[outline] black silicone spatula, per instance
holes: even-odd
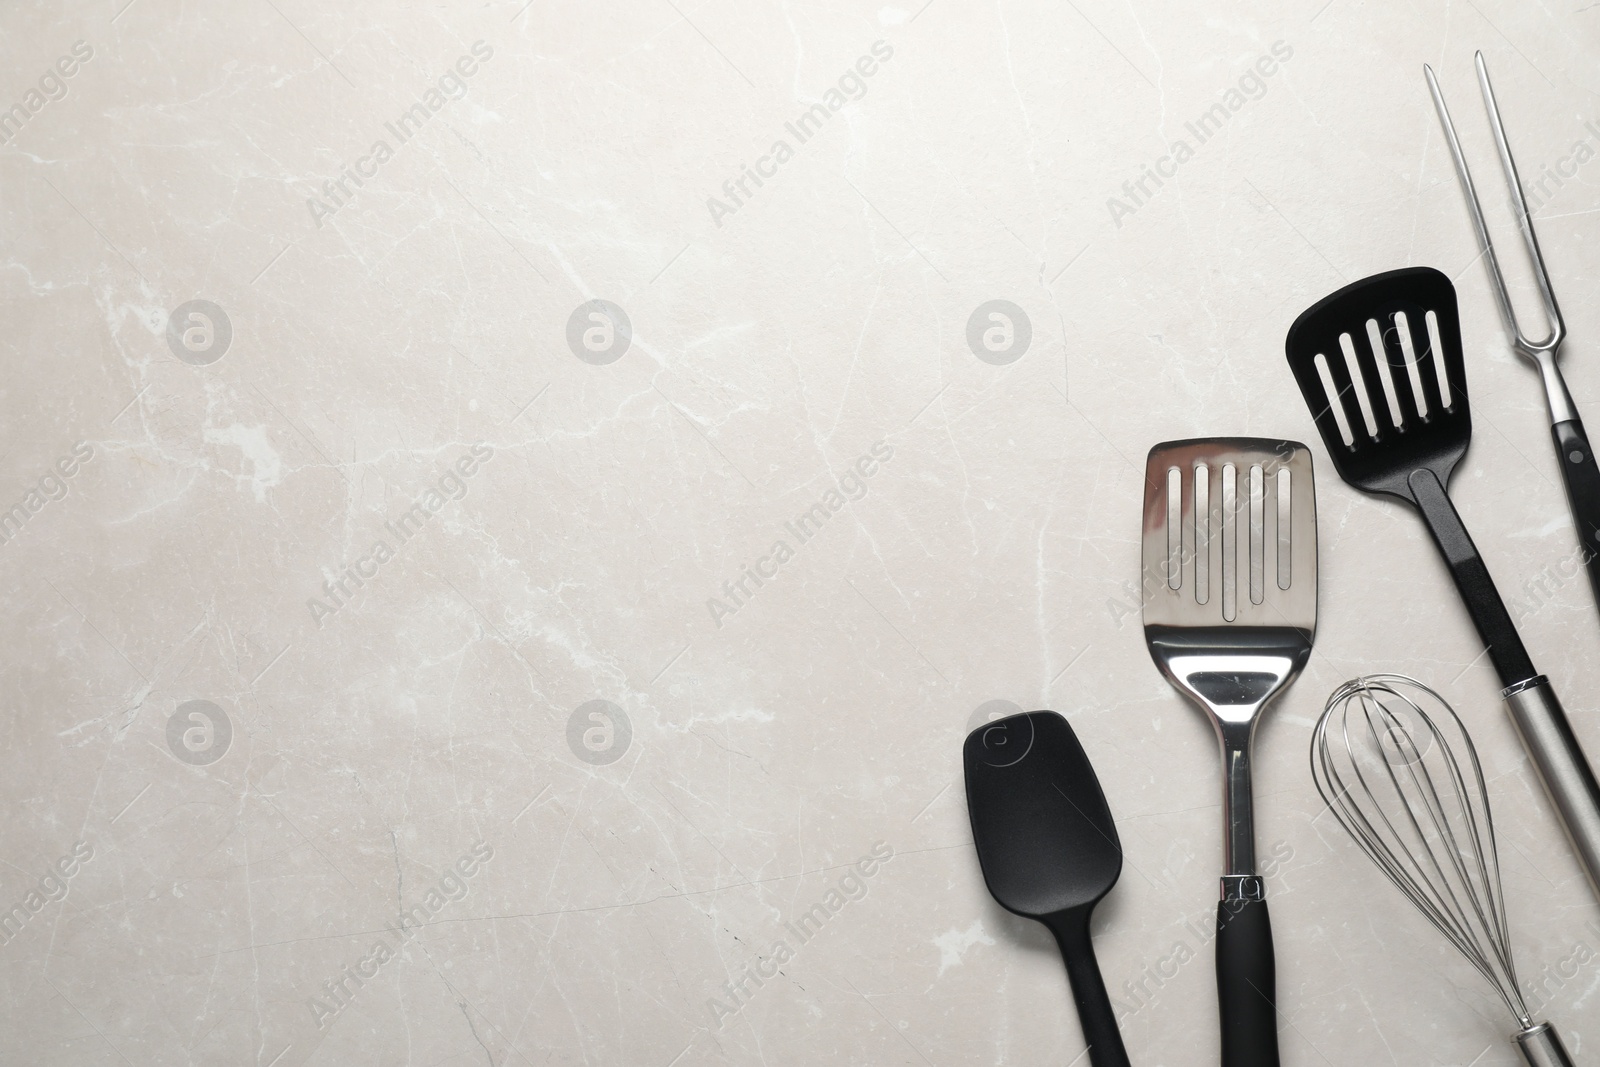
[[[967,737],[964,747],[965,784],[975,844],[985,881],[994,899],[1009,911],[1041,922],[1053,933],[1063,954],[1093,1067],[1130,1067],[1088,933],[1092,910],[1118,880],[1123,857],[1111,814],[1090,763],[1067,721],[1055,712],[1039,711],[1005,718],[979,727]]]

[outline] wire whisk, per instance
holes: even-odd
[[[1402,675],[1380,674],[1356,678],[1334,689],[1313,733],[1311,755],[1312,776],[1325,803],[1358,846],[1491,985],[1521,1027],[1514,1039],[1531,1067],[1557,1067],[1571,1063],[1554,1028],[1534,1021],[1520,987],[1513,955],[1492,813],[1484,776],[1474,744],[1459,716],[1437,692],[1420,682]]]

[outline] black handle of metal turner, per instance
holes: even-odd
[[[1221,1067],[1279,1067],[1278,1022],[1275,1001],[1275,957],[1269,913],[1265,899],[1225,899],[1219,904],[1216,960],[1221,1036]]]
[[[1581,419],[1575,418],[1552,425],[1552,435],[1556,446],[1570,508],[1577,531],[1581,552],[1597,604],[1600,604],[1600,468],[1589,442]]]
[[[1510,687],[1536,677],[1531,660],[1486,566],[1440,480],[1431,469],[1421,468],[1408,475],[1407,484],[1436,544],[1445,560],[1464,603],[1504,687]]]

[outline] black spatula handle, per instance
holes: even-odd
[[[1537,673],[1488,570],[1438,477],[1428,468],[1412,471],[1407,480],[1413,498],[1450,570],[1461,597],[1504,687],[1509,687],[1532,679]]]
[[[1064,959],[1092,1067],[1131,1067],[1090,939],[1089,924],[1091,907],[1050,917],[1046,921],[1056,938]]]
[[[1581,419],[1574,419],[1553,424],[1552,434],[1556,447],[1571,511],[1575,522],[1585,564],[1596,601],[1600,604],[1600,471]]]
[[[1225,899],[1219,904],[1216,960],[1221,1032],[1221,1067],[1279,1067],[1277,1010],[1275,1004],[1275,959],[1270,920],[1265,899]]]

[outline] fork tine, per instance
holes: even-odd
[[[1482,258],[1486,258],[1503,319],[1510,330],[1516,334],[1515,312],[1511,304],[1503,275],[1500,269],[1473,180],[1443,95],[1431,66],[1424,63],[1425,77],[1453,159],[1455,169],[1471,214]]]
[[[1508,325],[1519,347],[1531,352],[1555,349],[1564,338],[1565,327],[1543,259],[1518,173],[1501,118],[1483,54],[1479,50],[1475,58],[1480,87],[1501,159],[1503,170],[1516,208],[1519,225],[1541,295],[1550,330],[1545,339],[1538,342],[1531,341],[1522,331],[1513,311],[1508,311]],[[1504,290],[1504,282],[1496,269],[1497,284]],[[1505,308],[1510,309],[1509,300],[1502,300]]]
[[[1481,253],[1487,264],[1502,320],[1518,349],[1530,356],[1555,350],[1564,338],[1565,328],[1549,280],[1515,164],[1499,113],[1483,55],[1480,50],[1475,60],[1480,86],[1496,141],[1506,179],[1516,208],[1518,221],[1540,291],[1550,330],[1546,338],[1537,342],[1530,340],[1522,330],[1489,233],[1473,180],[1440,87],[1430,65],[1424,64],[1425,77],[1452,155],[1457,175],[1471,214]]]

